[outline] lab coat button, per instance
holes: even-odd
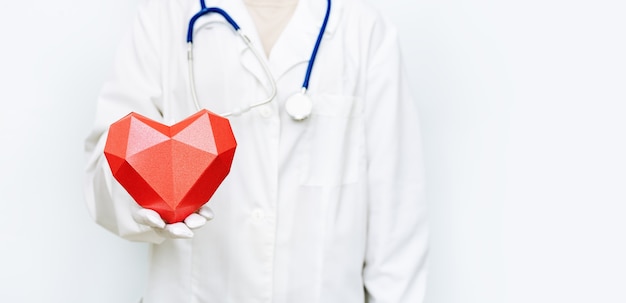
[[[257,209],[252,212],[252,218],[257,221],[259,221],[263,219],[264,218],[264,214],[262,210],[258,209]]]
[[[272,114],[272,109],[268,106],[261,106],[259,109],[259,114],[264,118],[269,118]]]

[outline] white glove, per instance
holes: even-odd
[[[188,239],[194,236],[193,230],[201,227],[205,225],[207,221],[213,219],[214,215],[213,211],[205,204],[196,212],[191,214],[182,222],[167,224],[165,222],[157,212],[151,209],[141,208],[133,214],[133,219],[140,224],[151,227],[159,234],[164,237],[172,239]]]

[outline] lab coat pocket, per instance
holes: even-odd
[[[310,118],[305,137],[305,141],[307,145],[301,183],[308,186],[330,186],[354,183],[358,181],[360,173],[365,170],[363,119],[361,102],[359,97],[323,94],[312,96],[313,102],[313,111]]]

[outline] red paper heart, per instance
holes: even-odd
[[[237,144],[228,120],[206,110],[202,110],[175,125],[167,126],[135,113],[131,113],[110,126],[109,132],[104,152],[114,177],[142,207],[154,210],[168,223],[180,222],[207,202],[228,174],[231,166]]]

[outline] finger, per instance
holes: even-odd
[[[212,220],[214,217],[215,216],[214,213],[210,207],[205,204],[199,209],[198,214],[204,217],[208,221]]]
[[[200,215],[196,213],[191,213],[184,221],[184,223],[191,229],[195,229],[201,227],[206,224],[207,220],[205,217]]]
[[[182,222],[178,222],[178,223],[171,224],[167,224],[164,229],[168,234],[170,238],[182,238],[187,239],[192,238],[194,234],[191,230],[186,224]]]
[[[165,228],[166,224],[157,212],[153,210],[149,209],[142,208],[133,214],[134,220],[140,224],[141,224],[156,228]]]

